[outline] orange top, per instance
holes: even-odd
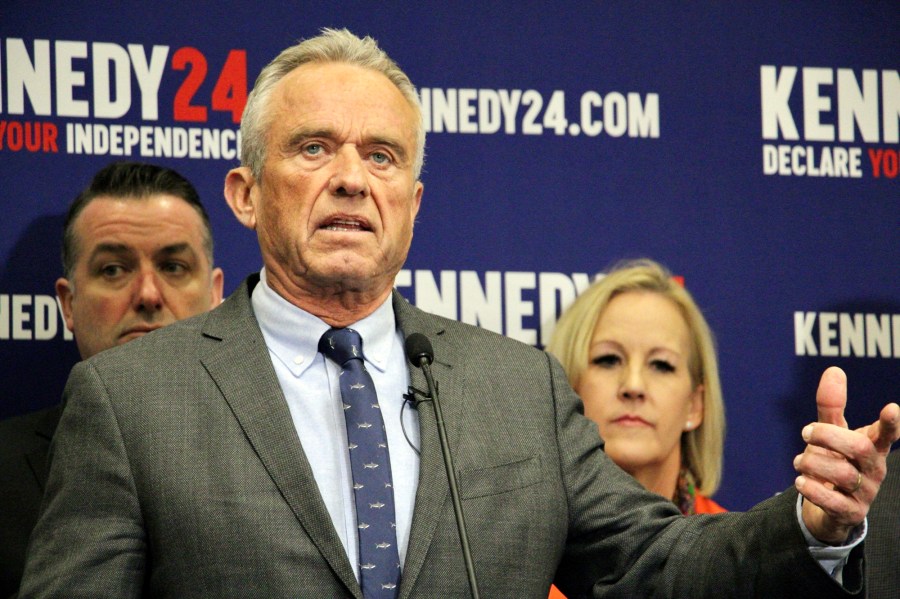
[[[714,514],[728,511],[711,499],[696,491],[695,498],[695,510],[696,514]]]
[[[549,595],[549,599],[566,599],[566,598],[555,586],[551,586]]]
[[[699,492],[695,492],[695,510],[696,514],[710,514],[723,513],[727,511],[714,501]],[[549,599],[567,599],[555,586],[551,586],[549,595]]]

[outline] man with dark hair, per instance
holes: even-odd
[[[791,490],[748,512],[684,518],[670,501],[646,490],[611,461],[558,362],[546,353],[497,334],[419,311],[393,290],[393,281],[406,260],[422,195],[423,122],[417,95],[409,79],[371,38],[360,39],[348,31],[329,30],[287,49],[263,69],[249,97],[242,122],[242,164],[225,176],[225,196],[237,220],[256,233],[264,265],[217,309],[81,363],[72,370],[65,392],[67,404],[56,435],[44,508],[32,539],[20,597],[116,597],[397,599],[470,596],[439,440],[437,418],[426,398],[413,408],[403,398],[429,387],[421,370],[408,365],[403,339],[430,337],[447,439],[452,447],[475,573],[485,598],[545,599],[552,581],[571,597],[846,597],[862,588],[862,561],[851,553],[863,535],[862,522],[885,474],[886,449],[899,435],[900,407],[891,403],[868,429],[849,431],[843,419],[847,381],[838,369],[826,370],[816,400],[820,420],[803,428],[806,450],[794,462],[801,475]]]
[[[173,169],[149,164],[121,162],[104,167],[70,205],[65,221],[62,245],[63,276],[55,283],[67,328],[73,332],[81,356],[84,360],[106,349],[143,336],[170,323],[208,310],[222,301],[223,272],[213,266],[213,245],[208,216],[193,185]],[[35,523],[46,479],[48,446],[61,413],[60,404],[50,408],[0,422],[0,560],[0,596],[5,597],[17,590],[23,569],[27,540]]]
[[[208,216],[193,185],[174,170],[154,165],[135,163],[115,163],[98,172],[87,189],[78,196],[69,209],[64,226],[62,260],[65,275],[55,283],[67,326],[74,334],[82,359],[183,318],[208,310],[221,301],[223,278],[221,269],[213,268],[213,245]]]

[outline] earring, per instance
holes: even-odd
[[[690,431],[693,427],[692,426],[692,422],[689,420],[688,420],[685,425],[686,430]]]

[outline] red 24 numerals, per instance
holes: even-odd
[[[173,107],[175,121],[207,122],[207,106],[193,104],[194,97],[206,78],[208,70],[206,57],[194,47],[181,47],[172,56],[172,68],[180,71],[188,69],[188,73],[175,96]],[[245,50],[231,50],[217,79],[211,95],[211,110],[222,112],[231,112],[233,123],[239,123],[247,98],[247,71]]]

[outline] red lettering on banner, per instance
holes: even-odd
[[[58,132],[56,125],[52,123],[40,122],[0,121],[0,150],[6,149],[17,152],[23,149],[29,152],[37,152],[54,153],[58,152],[57,142]]]
[[[208,118],[208,106],[196,97],[208,74],[208,63],[206,58],[197,48],[185,47],[177,50],[172,56],[172,67],[177,70],[189,70],[174,98],[173,112],[176,121],[206,122]],[[246,50],[230,50],[222,69],[217,78],[211,94],[210,103],[212,110],[231,114],[232,122],[239,123],[247,100],[247,69]]]
[[[191,64],[191,68],[187,76],[175,95],[173,108],[175,121],[207,122],[207,110],[205,106],[192,105],[191,101],[205,79],[207,72],[207,61],[203,54],[195,48],[185,47],[176,51],[172,59],[172,67],[177,70],[184,70]]]
[[[13,151],[18,151],[22,149],[23,139],[22,128],[21,123],[14,121],[9,124],[7,131],[7,147]]]
[[[32,126],[32,123],[25,123],[25,147],[30,152],[37,152],[40,148],[40,132],[41,130],[39,124],[35,124],[38,126]]]
[[[897,150],[891,149],[877,149],[869,148],[868,152],[872,166],[873,177],[879,178],[883,175],[887,178],[896,178],[900,169],[900,157]]]
[[[228,56],[212,93],[212,110],[232,113],[232,123],[239,123],[247,98],[247,81],[246,50],[231,50]]]
[[[56,125],[52,123],[42,123],[43,152],[48,153],[58,153],[57,139],[58,135],[58,130]]]
[[[883,149],[877,149],[869,148],[868,152],[872,165],[873,173],[873,177],[878,178],[880,177],[880,163],[883,153]]]
[[[897,150],[886,150],[884,156],[884,173],[889,178],[895,178],[898,173],[898,167],[900,167]]]

